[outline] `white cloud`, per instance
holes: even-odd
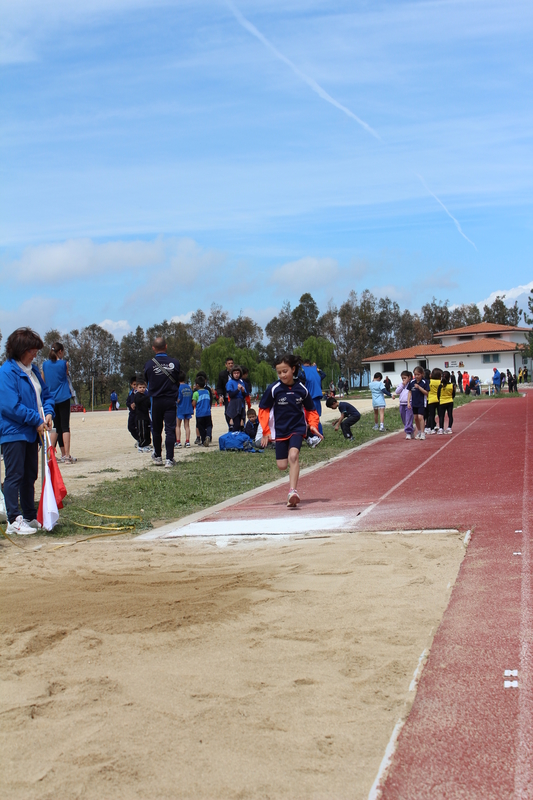
[[[296,261],[288,262],[272,272],[271,281],[287,291],[294,291],[302,293],[327,285],[336,278],[339,270],[337,260],[330,258],[305,257]]]
[[[171,317],[171,322],[180,322],[184,324],[188,324],[191,320],[192,314],[195,312],[191,311],[189,311],[184,314],[176,315]]]
[[[42,336],[49,329],[53,326],[52,320],[57,311],[60,309],[61,303],[58,299],[52,298],[45,298],[34,296],[24,301],[15,309],[0,309],[0,327],[3,343],[10,333],[20,327],[30,327],[35,330]]]
[[[533,280],[529,283],[505,290],[498,290],[491,293],[489,297],[476,303],[482,313],[485,305],[489,306],[495,301],[498,296],[504,298],[505,305],[509,307],[513,305],[516,301],[520,309],[529,315],[528,298],[529,300],[531,290],[533,290]],[[520,324],[525,324],[522,320]]]
[[[110,319],[106,319],[99,323],[100,327],[101,327],[114,335],[117,339],[121,339],[125,334],[129,333],[132,329],[128,321],[126,320],[122,320],[114,321]]]

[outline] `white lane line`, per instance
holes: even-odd
[[[396,749],[397,741],[404,724],[404,720],[399,719],[394,728],[387,746],[375,780],[371,788],[368,796],[368,800],[377,800],[381,797],[383,786],[382,782],[391,763],[394,753]]]
[[[416,690],[423,668],[423,663],[425,659],[429,652],[426,647],[419,658],[418,664],[413,675],[413,677],[409,687],[409,692],[412,692]]]
[[[471,427],[475,424],[486,414],[495,407],[495,403],[493,407],[492,404],[461,431],[450,439],[437,450],[436,450],[424,461],[420,464],[407,475],[381,496],[374,504],[363,511],[355,521],[357,526],[361,519],[367,515],[379,505],[384,500],[415,475],[418,471],[426,466],[431,460],[437,456],[447,447],[455,441]],[[499,402],[505,402],[500,400]]]
[[[471,530],[468,530],[465,535],[463,542],[465,548],[467,547],[470,541],[471,537]]]
[[[521,590],[520,621],[520,659],[519,663],[520,685],[519,689],[518,740],[516,751],[516,756],[514,797],[518,800],[531,800],[533,796],[533,640],[532,565],[530,545],[531,523],[533,516],[533,496],[531,488],[533,478],[529,450],[531,446],[530,435],[529,411],[531,404],[529,403],[526,413],[526,421],[523,439],[525,446],[523,480]]]
[[[344,516],[316,517],[299,517],[294,514],[288,514],[279,518],[247,519],[237,519],[193,522],[184,527],[178,528],[165,534],[164,539],[183,537],[211,537],[234,536],[245,536],[266,534],[277,535],[286,535],[316,531],[325,531],[342,529],[348,521]]]

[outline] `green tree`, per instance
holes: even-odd
[[[480,312],[477,304],[473,303],[471,304],[463,304],[450,311],[449,323],[450,329],[453,329],[466,326],[478,324],[482,321]]]
[[[490,306],[484,304],[483,311],[483,322],[493,323],[503,325],[518,326],[522,313],[518,306],[517,300],[514,305],[509,307],[504,303],[505,295],[497,296]]]
[[[179,359],[182,370],[188,375],[198,370],[200,363],[200,347],[190,334],[187,327],[184,323],[177,321],[169,321],[164,321],[147,329],[146,334],[147,342],[149,347],[149,351],[148,359],[153,356],[151,345],[154,339],[158,336],[163,336],[167,342],[167,351],[169,355]]]
[[[120,368],[122,377],[124,382],[128,382],[133,375],[141,376],[144,371],[144,366],[148,359],[153,355],[150,344],[144,331],[141,326],[137,326],[136,330],[125,335],[120,342]]]
[[[530,290],[530,295],[528,298],[528,309],[529,313],[524,312],[524,318],[527,325],[532,326],[533,324],[533,289]],[[533,328],[527,333],[527,345],[525,349],[524,355],[528,358],[533,358]]]
[[[295,342],[294,321],[289,300],[285,301],[278,315],[268,322],[265,328],[265,331],[269,339],[269,356],[272,364],[275,362],[275,358],[285,352],[292,352],[294,348]]]
[[[328,374],[330,373],[334,363],[334,356],[335,348],[334,344],[323,337],[310,336],[301,347],[295,348],[295,353],[299,355],[304,359],[308,360],[312,363],[316,363],[319,368],[323,370]]]
[[[433,297],[430,303],[423,305],[421,311],[421,320],[428,332],[427,339],[424,341],[432,344],[434,335],[439,332],[449,329],[450,325],[450,312],[448,306],[448,300],[440,301]]]
[[[95,323],[80,330],[75,329],[62,338],[69,356],[69,370],[74,387],[79,397],[88,403],[90,397],[92,380],[94,379],[94,385],[97,402],[102,403],[108,401],[109,393],[114,389],[119,392],[122,386],[122,380],[119,372],[120,362],[120,349],[118,343],[113,335]]]
[[[240,315],[236,318],[231,320],[225,325],[224,336],[229,338],[233,338],[237,347],[248,349],[254,348],[257,344],[261,342],[263,335],[263,331],[261,327],[253,321],[250,317]]]
[[[309,338],[318,335],[319,331],[318,323],[319,315],[319,310],[315,301],[310,293],[304,293],[300,298],[299,303],[292,311],[292,327],[294,340],[294,344],[300,346]]]

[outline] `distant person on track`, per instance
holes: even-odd
[[[421,440],[425,440],[424,423],[424,415],[425,403],[429,390],[429,382],[424,378],[425,373],[424,368],[417,366],[413,371],[413,378],[408,385],[408,407],[412,409],[413,413],[414,421],[417,432],[415,439]]]
[[[400,406],[399,406],[401,419],[404,425],[405,438],[411,441],[414,427],[413,422],[413,413],[412,408],[408,407],[408,400],[409,396],[408,387],[409,382],[413,379],[413,374],[408,370],[404,370],[401,374],[402,381],[395,390],[395,394],[399,395]]]
[[[71,389],[68,376],[68,363],[64,360],[65,348],[61,342],[56,342],[50,347],[49,359],[43,363],[42,370],[44,379],[54,399],[54,424],[55,430],[50,433],[51,444],[53,448],[59,443],[61,454],[61,463],[66,464],[74,464],[77,459],[71,456],[70,451],[71,438],[70,427]]]
[[[341,415],[339,419],[332,422],[334,428],[337,432],[340,427],[345,439],[352,442],[354,438],[352,434],[351,428],[359,421],[361,416],[359,411],[355,407],[349,403],[344,401],[339,401],[334,397],[328,397],[326,401],[326,406],[331,409],[340,411]]]
[[[166,339],[159,336],[154,339],[152,346],[154,357],[145,364],[145,376],[151,401],[152,425],[152,434],[154,451],[152,455],[154,465],[163,466],[162,453],[162,437],[163,425],[165,430],[165,445],[166,457],[164,466],[169,468],[174,466],[174,451],[176,439],[176,410],[179,387],[180,361],[168,356]]]
[[[268,386],[261,399],[259,406],[259,420],[263,433],[260,445],[265,449],[271,441],[275,441],[277,469],[284,470],[289,466],[289,488],[287,507],[293,508],[301,501],[297,489],[300,468],[299,455],[303,440],[309,428],[310,432],[319,438],[324,438],[318,431],[319,416],[308,388],[297,378],[301,362],[299,357],[292,354],[284,354],[277,359],[276,368],[278,380]]]
[[[438,433],[438,428],[436,422],[436,416],[438,412],[439,401],[438,398],[438,390],[441,383],[442,375],[442,370],[439,368],[434,368],[431,373],[429,383],[429,392],[427,398],[427,419],[425,433],[432,435]]]
[[[451,381],[451,377],[449,371],[443,371],[442,378],[438,390],[438,404],[439,425],[438,434],[452,434],[453,420],[453,405],[456,392],[456,388]],[[448,418],[448,426],[444,431],[444,421],[446,413]]]
[[[385,395],[391,396],[387,390],[382,378],[383,377],[381,372],[376,372],[373,377],[373,381],[369,382],[369,387],[372,397],[372,404],[374,412],[374,430],[385,431],[384,422],[384,415],[386,404],[385,399]]]
[[[36,366],[31,364],[44,343],[39,335],[29,328],[19,328],[9,335],[6,344],[6,361],[0,368],[0,441],[5,471],[3,490],[8,521],[7,535],[33,535],[41,526],[37,519],[34,498],[38,469],[39,438],[52,429],[54,409],[53,397]]]

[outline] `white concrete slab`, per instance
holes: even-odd
[[[256,535],[290,535],[320,531],[325,531],[342,529],[348,523],[348,518],[342,516],[322,517],[298,517],[296,512],[289,512],[285,517],[266,519],[245,519],[225,520],[205,522],[201,521],[193,523],[166,533],[162,538],[167,539],[187,536],[194,537],[247,536]]]

